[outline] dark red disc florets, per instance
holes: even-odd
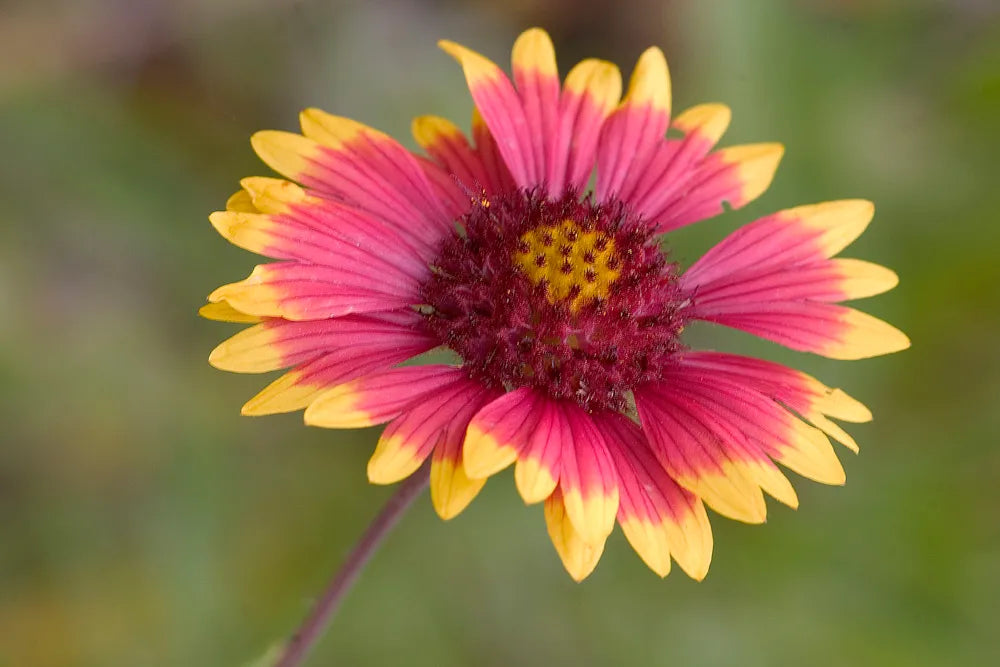
[[[586,409],[626,410],[629,392],[638,385],[657,381],[680,346],[678,337],[683,324],[676,266],[667,261],[650,226],[628,212],[621,202],[598,204],[573,192],[553,201],[537,190],[480,198],[456,224],[456,235],[445,242],[422,289],[423,311],[428,327],[447,346],[460,355],[471,376],[488,385],[509,390],[528,385],[556,398],[574,400]]]

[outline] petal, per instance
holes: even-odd
[[[329,428],[360,428],[384,423],[398,417],[409,404],[422,399],[467,376],[461,368],[443,365],[423,365],[396,368],[368,375],[330,389],[318,397],[307,409],[304,414],[305,422],[310,425]]]
[[[526,446],[538,420],[543,399],[530,388],[522,387],[503,395],[484,407],[474,416],[469,425],[464,446],[464,462],[466,473],[472,478],[483,478],[495,474],[515,461],[519,451]]]
[[[226,210],[235,212],[254,213],[259,212],[253,204],[250,194],[245,190],[242,189],[234,194],[226,201]]]
[[[681,277],[681,287],[691,295],[692,304],[686,315],[741,329],[796,349],[841,359],[858,359],[897,351],[909,347],[909,340],[901,331],[869,315],[829,303],[863,297],[886,291],[896,285],[899,279],[888,269],[856,259],[828,259],[858,235],[869,222],[873,210],[870,202],[851,200],[790,209],[762,218],[730,235],[713,248]]]
[[[582,539],[567,514],[561,493],[558,489],[545,501],[544,512],[548,533],[566,570],[575,581],[580,582],[590,574],[596,566],[603,552],[605,541],[601,540],[596,543],[588,543]]]
[[[834,359],[849,360],[869,358],[903,350],[910,346],[910,341],[904,333],[885,322],[860,311],[838,305],[810,302],[773,302],[754,306],[734,305],[722,310],[719,304],[713,305],[711,312],[705,313],[693,310],[691,316],[745,331],[781,344],[792,349],[811,352]]]
[[[198,312],[199,315],[207,319],[218,321],[240,323],[256,323],[262,321],[261,317],[244,313],[235,309],[227,301],[221,301],[214,303],[209,303],[201,307]]]
[[[757,266],[726,275],[713,282],[690,288],[696,290],[695,313],[711,313],[716,306],[728,311],[734,304],[752,308],[761,303],[783,301],[795,302],[800,301],[835,302],[865,297],[884,292],[899,284],[895,273],[881,266],[859,260],[837,258],[813,263],[779,267]]]
[[[481,385],[465,378],[410,404],[401,415],[391,422],[384,431],[368,464],[368,477],[371,482],[377,484],[390,484],[400,480],[415,472],[437,446],[446,444],[449,438],[461,439],[464,428],[457,433],[452,432],[452,422],[463,415],[465,420],[473,413],[482,397]]]
[[[496,141],[478,109],[474,108],[471,121],[472,135],[476,148],[476,153],[487,172],[487,181],[484,185],[487,194],[512,192],[517,187],[500,151]]]
[[[403,278],[381,280],[378,271],[354,266],[337,268],[290,261],[258,265],[246,280],[218,287],[208,298],[213,302],[225,300],[238,310],[252,315],[282,317],[292,320],[314,320],[356,313],[386,311],[406,307],[418,301],[418,283]]]
[[[415,256],[407,256],[403,262],[392,262],[385,254],[396,254],[391,250],[380,252],[385,248],[393,248],[386,238],[364,244],[347,242],[326,228],[316,228],[303,224],[292,216],[238,213],[226,211],[213,213],[210,217],[212,224],[227,240],[240,247],[268,257],[346,270],[364,275],[388,277],[400,282],[415,284],[429,275],[429,269]]]
[[[730,426],[730,432],[739,433],[757,445],[772,458],[800,474],[816,481],[828,484],[843,484],[845,477],[843,469],[828,439],[820,430],[810,426],[753,388],[733,381],[722,374],[700,368],[690,369],[682,365],[670,371],[665,381],[672,389],[701,404],[707,413],[712,414],[716,422]]]
[[[731,115],[729,108],[720,104],[705,104],[688,109],[671,123],[671,128],[684,134],[683,139],[668,139],[658,143],[643,167],[630,172],[630,176],[620,189],[619,198],[626,202],[636,211],[651,219],[660,212],[666,202],[676,199],[686,192],[706,156],[716,143],[728,125]]]
[[[449,424],[445,439],[435,448],[430,473],[430,489],[433,506],[440,517],[446,520],[456,517],[472,501],[485,484],[485,478],[473,479],[468,477],[465,472],[463,458],[463,443],[470,418],[485,404],[496,398],[497,392],[464,378],[463,383],[467,386],[466,390],[472,398],[457,412]]]
[[[418,144],[427,152],[429,156],[474,193],[484,188],[491,180],[480,157],[457,126],[447,119],[435,116],[422,116],[415,119],[412,124],[412,133]]]
[[[874,207],[871,202],[863,200],[841,200],[792,208],[763,217],[736,230],[707,252],[685,272],[682,283],[687,287],[708,284],[735,272],[749,268],[766,268],[809,264],[832,257],[859,236],[869,224],[874,214]]]
[[[544,501],[555,489],[559,479],[562,442],[570,436],[564,414],[552,400],[541,400],[536,407],[537,419],[519,450],[517,464],[515,468],[515,485],[526,504]]]
[[[448,230],[449,220],[420,167],[412,155],[387,135],[345,118],[330,115],[316,109],[308,109],[300,115],[305,136],[285,132],[267,131],[255,133],[251,140],[254,149],[266,163],[280,173],[310,188],[373,214],[415,242],[431,246]]]
[[[272,371],[304,363],[333,350],[349,348],[390,349],[409,346],[434,345],[435,340],[421,330],[419,316],[410,311],[379,316],[350,316],[324,320],[297,322],[280,319],[271,319],[243,330],[217,346],[208,359],[214,367],[232,372],[255,373]]]
[[[701,499],[677,484],[656,460],[644,435],[635,423],[621,415],[608,415],[594,421],[602,431],[617,468],[621,499],[617,517],[627,539],[646,564],[662,577],[669,573],[671,555],[689,576],[700,581],[707,573],[711,559],[713,544],[711,528]]]
[[[727,205],[731,210],[741,208],[758,197],[770,186],[784,151],[782,144],[772,143],[761,143],[729,147],[713,152],[707,156],[685,182],[683,190],[667,189],[644,206],[644,211],[650,219],[655,221],[658,232],[665,232],[721,214]]]
[[[444,520],[452,519],[466,508],[485,485],[486,478],[473,479],[466,476],[461,453],[460,440],[448,439],[443,446],[436,448],[433,455],[430,475],[431,499],[436,512]],[[452,444],[456,442],[460,445],[457,448]]]
[[[603,126],[597,149],[598,172],[595,192],[599,203],[617,195],[630,176],[634,178],[643,171],[648,154],[661,142],[669,122],[671,101],[670,79],[665,57],[660,49],[653,47],[641,54],[630,80],[628,91],[620,106],[612,113]]]
[[[712,508],[725,516],[749,523],[762,523],[766,516],[766,508],[761,491],[741,452],[726,446],[715,432],[690,410],[690,403],[670,392],[667,385],[647,386],[634,392],[643,428],[658,460],[672,478],[705,501]]]
[[[712,372],[739,383],[747,385],[797,413],[818,428],[856,452],[859,448],[853,438],[834,423],[827,419],[826,415],[847,421],[860,422],[871,421],[871,412],[862,404],[839,389],[832,389],[805,373],[768,361],[723,353],[702,351],[687,353],[683,359],[684,365]]]
[[[475,105],[496,141],[497,147],[517,185],[521,187],[530,187],[539,184],[542,175],[537,169],[527,118],[520,98],[508,78],[496,64],[474,51],[448,40],[442,40],[438,44],[444,51],[456,59],[462,67]]]
[[[621,73],[615,64],[595,59],[587,59],[575,66],[567,75],[560,101],[558,132],[549,164],[548,181],[551,195],[558,198],[566,187],[581,191],[585,188],[595,167],[597,145],[604,122],[619,102],[622,90]]]
[[[549,157],[553,152],[558,122],[560,87],[554,48],[551,39],[543,29],[533,28],[523,32],[516,40],[512,52],[512,70],[518,94],[521,100],[527,125],[528,141],[532,150],[534,169],[540,184],[547,179]]]
[[[294,411],[304,408],[330,388],[369,374],[380,371],[427,351],[434,346],[433,342],[415,342],[409,345],[389,348],[382,347],[368,348],[343,348],[327,353],[299,366],[278,378],[244,405],[241,414],[256,416]]]
[[[295,258],[319,264],[337,264],[336,256],[347,256],[367,263],[381,264],[387,270],[423,280],[426,276],[426,264],[438,250],[417,243],[409,235],[400,233],[383,220],[360,209],[311,194],[293,183],[279,179],[256,177],[242,180],[257,209],[269,215],[259,216],[229,212],[213,214],[210,219],[223,236],[244,248],[270,256]],[[273,228],[280,238],[254,242],[254,237],[245,232],[261,233]],[[265,223],[269,228],[259,230]]]
[[[563,402],[558,405],[568,428],[562,434],[559,483],[566,512],[582,540],[588,543],[603,543],[614,527],[619,501],[617,476],[613,462],[605,444],[603,436],[589,415],[574,403]]]

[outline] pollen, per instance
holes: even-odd
[[[531,229],[521,236],[518,251],[512,256],[516,266],[536,285],[545,285],[547,300],[553,304],[567,300],[571,312],[576,312],[585,304],[606,299],[612,285],[619,276],[619,270],[615,268],[615,244],[613,239],[603,232],[583,229],[575,220],[566,219],[556,224],[544,224]]]

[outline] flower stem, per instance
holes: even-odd
[[[331,618],[365,566],[383,540],[416,498],[427,487],[429,480],[429,465],[425,464],[422,468],[406,479],[389,499],[354,547],[302,624],[285,646],[275,667],[295,667],[301,664],[309,651],[321,636]]]

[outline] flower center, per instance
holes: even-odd
[[[570,311],[576,313],[583,304],[608,297],[611,286],[619,274],[614,240],[608,234],[591,230],[585,231],[573,220],[567,219],[555,224],[543,224],[526,232],[520,237],[521,243],[514,257],[517,264],[535,285],[547,285],[546,295],[551,304],[568,298]]]
[[[553,201],[536,189],[480,199],[456,224],[457,234],[445,241],[422,290],[423,312],[428,328],[447,346],[460,355],[471,376],[491,386],[508,390],[528,385],[558,400],[574,400],[588,410],[626,410],[630,391],[638,385],[659,380],[663,370],[681,346],[678,337],[684,323],[675,265],[668,263],[649,226],[630,214],[621,202],[598,204],[573,192]]]

